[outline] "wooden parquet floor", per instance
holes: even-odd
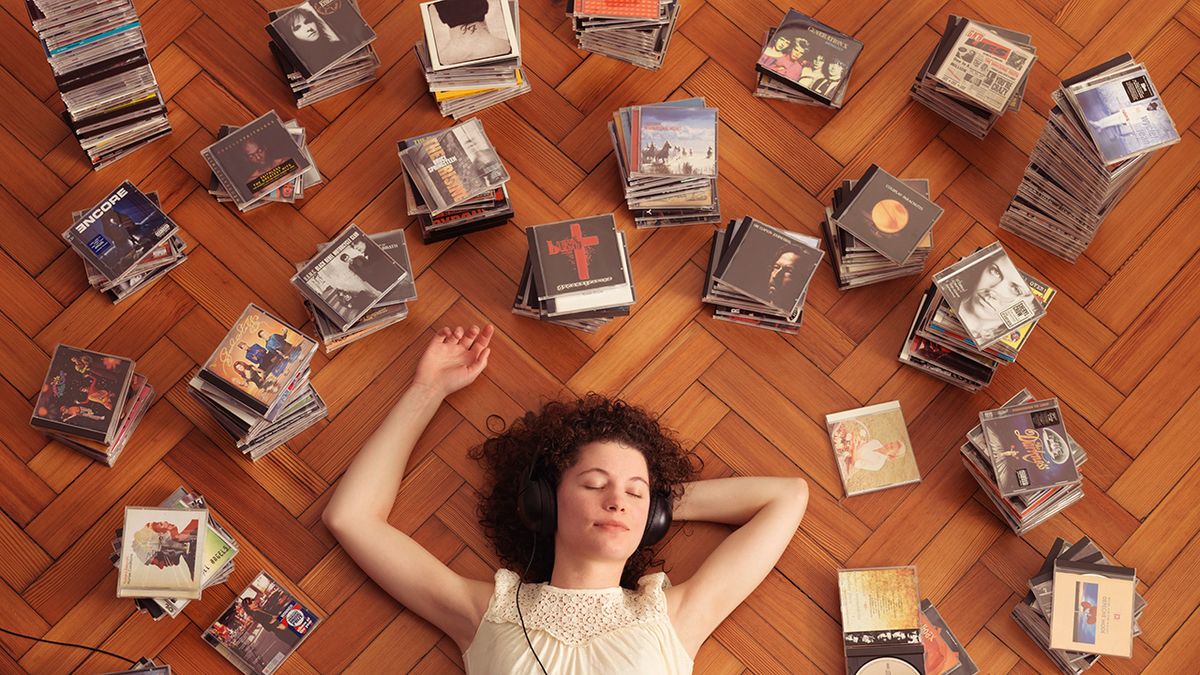
[[[705,475],[805,475],[813,488],[808,515],[774,572],[703,646],[696,673],[841,671],[836,567],[916,563],[922,587],[987,673],[1051,672],[1052,667],[1008,615],[1054,537],[1088,535],[1124,565],[1136,566],[1149,604],[1132,660],[1104,658],[1100,672],[1194,673],[1200,648],[1200,473],[1195,440],[1200,434],[1200,254],[1200,161],[1200,0],[795,0],[797,7],[867,43],[851,77],[848,104],[837,114],[752,98],[752,67],[762,29],[777,22],[792,0],[687,0],[664,68],[652,73],[577,51],[561,0],[523,0],[521,24],[533,93],[480,114],[513,176],[514,224],[428,247],[409,229],[420,297],[404,323],[314,362],[315,384],[331,408],[326,421],[253,465],[236,452],[185,392],[186,381],[249,301],[305,326],[306,314],[288,279],[292,266],[352,220],[372,232],[408,225],[394,142],[447,124],[426,94],[410,47],[421,35],[416,1],[361,0],[383,62],[377,82],[297,113],[267,48],[266,11],[283,0],[141,0],[138,4],[175,133],[97,174],[56,114],[63,108],[20,0],[3,0],[0,12],[0,283],[0,625],[27,633],[164,659],[182,674],[233,672],[199,634],[261,568],[285,579],[328,618],[280,672],[455,672],[462,664],[453,643],[367,581],[319,521],[334,482],[406,384],[429,331],[443,324],[494,322],[498,329],[488,373],[442,406],[416,450],[392,520],[461,573],[489,579],[496,563],[472,514],[481,473],[465,452],[484,437],[490,413],[511,419],[549,397],[593,390],[614,393],[657,411],[708,460]],[[943,214],[927,276],[838,293],[827,265],[817,273],[798,338],[716,322],[699,301],[709,229],[635,230],[624,207],[604,123],[618,106],[697,94],[720,108],[720,195],[727,218],[746,214],[814,234],[833,185],[874,162],[905,176],[928,177]],[[1184,139],[1156,157],[1077,264],[1068,264],[996,228],[1045,118],[1058,79],[1127,49],[1148,64]],[[997,236],[1025,267],[1062,291],[1016,364],[1002,368],[989,390],[971,396],[898,364],[895,357],[929,274]],[[1023,387],[1061,399],[1071,433],[1089,450],[1084,500],[1021,540],[1000,523],[960,463],[956,447],[978,413]],[[201,492],[242,545],[231,582],[209,590],[178,619],[154,622],[116,595],[108,544],[125,505],[155,503],[181,483]],[[612,210],[628,233],[639,300],[631,316],[590,337],[514,316],[508,311],[522,263],[523,226]],[[41,437],[26,424],[50,352],[59,341],[132,356],[162,394],[115,468],[99,466]],[[1039,53],[1023,108],[980,142],[909,100],[908,86],[952,11],[1032,33]],[[125,178],[160,194],[191,247],[191,259],[138,298],[115,306],[87,287],[80,261],[59,239],[72,210],[88,207]],[[242,216],[206,194],[207,170],[199,154],[223,123],[244,121],[273,108],[305,125],[325,183],[295,207],[275,205]],[[892,398],[902,401],[924,479],[918,486],[843,499],[822,424],[825,413]],[[121,665],[110,658],[0,635],[0,672],[101,672]],[[684,580],[727,531],[723,526],[697,524],[674,530],[664,549],[673,580]]]

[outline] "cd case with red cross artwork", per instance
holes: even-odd
[[[599,291],[627,284],[625,258],[612,213],[608,214],[527,227],[533,273],[539,301],[575,293]]]

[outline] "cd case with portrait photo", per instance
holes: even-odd
[[[1065,560],[1060,558],[1055,561],[1053,574],[1052,605],[1050,616],[1050,648],[1064,651],[1117,656],[1128,658],[1132,656],[1136,612],[1137,578],[1136,569],[1092,562]]]
[[[262,570],[203,633],[202,638],[240,671],[249,675],[272,675],[282,664],[312,633],[322,620],[307,604]]]
[[[825,107],[840,107],[844,98],[851,70],[863,47],[863,42],[791,8],[778,27],[768,31],[756,66],[760,78],[754,95]]]
[[[847,496],[852,496],[919,482],[921,478],[899,400],[882,403],[827,415],[826,423],[839,473]]]
[[[359,228],[352,223],[291,279],[305,298],[344,331],[374,307],[407,275],[407,271]]]
[[[61,234],[79,256],[110,282],[121,280],[171,238],[179,227],[151,200],[129,181],[125,181],[84,214]]]
[[[930,232],[944,210],[904,181],[895,177],[876,165],[871,165],[861,178],[840,208],[833,211],[832,215],[839,227],[854,235],[857,239],[897,264],[904,264]]]
[[[838,579],[844,651],[848,675],[925,675],[924,652],[921,637],[920,608],[916,566],[897,566],[838,570]]]
[[[265,27],[273,43],[282,50],[303,77],[310,80],[319,76],[358,52],[376,38],[376,34],[362,17],[356,5],[348,0],[310,0],[283,11]]]
[[[1032,401],[979,413],[980,425],[1001,494],[1005,497],[1038,492],[1059,486],[1077,484],[1081,479],[1074,459],[1070,439],[1065,427],[1057,398]]]
[[[985,348],[1003,339],[1019,328],[1040,319],[1046,312],[1043,302],[1039,300],[998,241],[976,251],[934,275],[933,282],[968,335],[978,348]]]
[[[311,162],[300,149],[276,112],[272,110],[229,134],[201,151],[203,157],[238,208],[242,209],[269,193],[298,177],[310,168]]]
[[[439,132],[412,139],[399,155],[407,173],[432,215],[437,215],[505,185],[510,178],[498,154],[488,138],[479,119],[474,118]]]
[[[468,66],[482,65],[514,59],[520,56],[520,45],[509,3],[502,0],[435,0],[419,4],[430,60],[431,70],[435,72]]]
[[[205,546],[208,517],[208,509],[191,509],[129,506],[125,508],[122,542],[118,566],[117,597],[166,597],[196,599],[201,597],[203,567],[206,553]]]
[[[802,304],[810,281],[825,252],[818,247],[819,240],[772,226],[747,216],[741,221],[732,221],[727,229],[721,255],[714,271],[716,289],[734,292],[758,303],[763,310],[784,317],[795,315]]]

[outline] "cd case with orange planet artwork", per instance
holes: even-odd
[[[838,225],[864,243],[897,264],[901,264],[910,257],[941,216],[943,209],[904,181],[888,173],[877,165],[872,165],[856,184],[845,205],[833,213]]]

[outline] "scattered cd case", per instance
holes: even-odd
[[[884,673],[921,675],[925,673],[916,567],[912,566],[838,569],[838,584],[842,622],[842,633],[847,675],[871,675]]]
[[[847,497],[920,482],[920,475],[899,400],[882,403],[827,415],[826,423],[839,473]]]
[[[250,675],[271,675],[308,638],[321,622],[321,618],[292,593],[265,572],[260,572],[249,585],[233,601],[203,633],[202,638],[241,671]]]
[[[202,591],[202,570],[206,552],[205,547],[208,509],[137,507],[126,507],[118,562],[117,597],[149,598],[160,597],[200,599]]]

